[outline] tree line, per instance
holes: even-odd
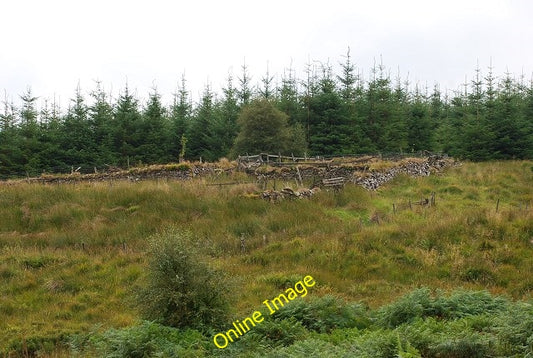
[[[431,90],[412,85],[400,78],[392,78],[382,65],[376,65],[371,70],[369,78],[363,78],[347,53],[336,74],[328,64],[307,65],[304,79],[296,78],[293,70],[287,70],[277,84],[268,72],[254,86],[246,65],[236,80],[230,75],[220,94],[206,86],[198,102],[193,103],[183,78],[171,104],[165,107],[157,90],[153,89],[146,100],[141,100],[126,86],[116,99],[111,98],[98,81],[88,97],[78,87],[65,111],[54,102],[46,101],[39,109],[31,88],[22,94],[18,106],[6,96],[0,116],[0,178],[35,175],[45,172],[68,172],[74,167],[86,171],[109,166],[125,167],[131,165],[174,162],[180,159],[214,161],[220,158],[264,151],[284,154],[328,156],[373,153],[407,153],[425,150],[445,153],[459,158],[476,160],[533,158],[533,83],[512,77],[509,73],[497,78],[490,68],[485,75],[478,67],[472,80],[450,95],[442,92],[437,83]]]

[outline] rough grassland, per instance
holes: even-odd
[[[215,266],[229,272],[235,279],[231,305],[236,316],[247,315],[265,299],[279,292],[284,283],[309,274],[316,278],[317,288],[309,295],[320,296],[330,293],[377,308],[422,285],[450,291],[456,288],[483,289],[515,299],[531,299],[533,287],[533,161],[510,162],[467,163],[438,175],[421,178],[399,177],[376,192],[369,192],[357,186],[348,186],[340,193],[322,192],[310,199],[270,203],[247,195],[255,189],[253,183],[234,186],[208,186],[209,178],[195,181],[165,181],[90,183],[59,185],[19,184],[0,187],[0,352],[12,349],[24,351],[26,345],[36,342],[46,350],[60,352],[61,343],[72,333],[132,325],[140,319],[133,297],[143,278],[146,262],[146,238],[170,225],[190,229],[204,245],[205,254]],[[429,198],[432,192],[436,192],[436,206],[430,207],[415,204],[422,198]],[[244,237],[245,249],[243,253],[240,239]]]

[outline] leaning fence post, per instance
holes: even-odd
[[[499,208],[500,199],[498,197],[496,207],[496,214],[498,212]]]

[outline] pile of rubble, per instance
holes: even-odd
[[[430,156],[427,160],[422,162],[410,161],[403,163],[400,165],[384,171],[371,171],[362,176],[356,176],[351,180],[355,183],[362,186],[368,190],[375,190],[382,185],[395,178],[397,175],[404,174],[414,177],[425,176],[429,176],[432,171],[438,171],[450,165],[450,160],[437,156]]]
[[[312,181],[314,185],[326,185],[328,180],[338,180],[343,179],[343,183],[351,182],[360,185],[369,190],[375,190],[401,173],[411,176],[428,176],[431,172],[440,170],[453,164],[454,160],[440,156],[429,156],[425,158],[408,158],[397,161],[382,161],[378,158],[372,157],[367,157],[346,162],[323,161],[302,163],[279,163],[275,166],[257,166],[255,162],[244,166],[239,164],[240,168],[233,162],[222,163],[177,163],[165,165],[155,165],[127,170],[116,170],[104,172],[96,172],[92,174],[82,174],[75,172],[68,175],[42,175],[36,178],[28,178],[23,181],[42,183],[63,183],[94,182],[120,180],[134,181],[167,179],[182,180],[189,180],[196,177],[215,177],[232,174],[240,169],[256,179],[258,183],[266,183],[271,180],[295,181],[301,186],[304,180]],[[312,190],[291,191],[288,187],[279,192],[271,191],[263,193],[265,199],[279,200],[277,198],[307,197],[312,195]]]

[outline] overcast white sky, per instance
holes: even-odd
[[[410,82],[432,85],[437,81],[442,88],[457,89],[466,76],[472,77],[478,60],[481,70],[487,70],[491,57],[495,73],[501,76],[507,69],[516,75],[524,73],[529,81],[533,67],[533,0],[375,0],[359,1],[271,0],[267,1],[215,0],[172,1],[158,0],[0,0],[0,90],[4,90],[17,101],[28,85],[40,98],[58,96],[64,108],[79,82],[85,94],[94,88],[94,80],[101,80],[105,88],[117,95],[127,81],[142,100],[155,84],[167,103],[184,72],[193,98],[197,99],[206,83],[210,83],[217,93],[231,70],[237,77],[245,58],[254,82],[259,82],[269,64],[270,72],[279,77],[290,64],[300,74],[309,60],[327,62],[336,66],[350,46],[352,59],[367,75],[374,61],[382,56],[384,65],[395,75],[399,67],[403,79],[409,73]]]

